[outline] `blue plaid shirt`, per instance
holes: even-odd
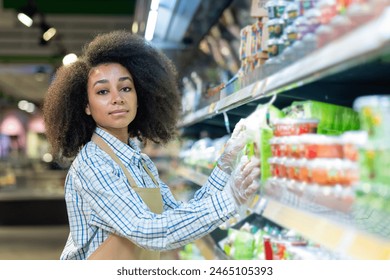
[[[229,176],[219,169],[215,168],[205,185],[195,193],[194,198],[186,203],[176,201],[167,185],[159,179],[158,172],[154,164],[149,157],[142,153],[136,144],[130,139],[127,145],[98,127],[95,132],[106,141],[127,168],[139,187],[156,187],[142,166],[143,160],[158,181],[163,201],[164,212],[160,214],[155,214],[151,212],[129,184],[126,177],[120,167],[103,151],[93,142],[87,143],[82,149],[71,165],[65,183],[65,197],[70,227],[70,233],[64,249],[61,255],[61,259],[87,259],[109,235],[113,233],[127,238],[145,249],[156,250],[168,250],[180,247],[205,235],[235,214],[235,209],[233,198],[223,190]]]

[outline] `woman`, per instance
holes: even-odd
[[[148,140],[165,144],[175,136],[175,129],[180,110],[180,95],[177,88],[175,68],[165,55],[155,49],[142,38],[125,31],[115,31],[99,35],[85,47],[83,54],[77,62],[58,70],[45,98],[43,107],[47,138],[55,154],[63,157],[74,158],[65,182],[65,196],[70,227],[70,234],[60,259],[94,259],[115,258],[158,259],[160,251],[178,248],[207,234],[236,213],[239,205],[243,203],[258,189],[259,163],[257,159],[246,162],[239,169],[241,176],[231,176],[237,153],[242,149],[245,141],[240,129],[235,130],[207,183],[196,193],[191,201],[184,203],[175,200],[168,186],[159,179],[157,170],[150,158],[141,152],[134,139],[144,142]],[[112,249],[114,239],[130,248],[132,256],[104,255],[104,248]]]

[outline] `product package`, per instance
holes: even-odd
[[[249,158],[254,155],[260,159],[261,165],[261,182],[264,183],[271,175],[270,164],[269,166],[268,159],[272,156],[271,147],[269,144],[270,139],[273,137],[273,132],[272,128],[267,124],[275,119],[284,118],[284,113],[280,110],[274,106],[269,104],[262,104],[257,107],[255,111],[244,120],[248,137],[248,142],[245,149],[245,153]]]
[[[292,103],[291,106],[284,109],[287,116],[291,118],[297,118],[318,119],[319,123],[317,127],[317,134],[335,135],[339,135],[346,131],[355,130],[359,130],[360,126],[359,116],[352,108],[316,101],[308,100],[310,101],[297,101]]]

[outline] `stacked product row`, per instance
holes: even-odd
[[[227,230],[227,237],[218,242],[219,246],[229,258],[234,259],[283,260],[298,260],[307,259],[312,260],[319,259],[323,260],[328,259],[345,259],[345,257],[330,251],[320,245],[309,240],[303,237],[292,230],[284,229],[270,221],[260,217],[254,218],[250,215],[247,220]]]
[[[341,135],[335,136],[316,134],[319,119],[294,119],[286,118],[274,121],[274,136],[270,141],[272,156],[268,161],[271,166],[272,180],[272,184],[287,184],[294,185],[298,188],[319,186],[332,188],[338,186],[343,188],[353,186],[358,180],[357,147],[358,142],[364,140],[364,132],[346,132]]]

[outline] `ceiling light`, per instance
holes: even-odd
[[[161,1],[157,0],[152,0],[150,8],[150,10],[158,10],[159,6],[159,2]]]
[[[26,110],[28,106],[28,101],[24,100],[22,100],[18,102],[18,108],[21,110]]]
[[[53,157],[52,154],[48,153],[46,153],[42,156],[42,160],[45,162],[49,163],[53,161]]]
[[[76,61],[77,61],[78,58],[76,54],[72,53],[65,55],[62,61],[65,66],[70,64]]]
[[[27,14],[21,12],[17,14],[17,17],[19,21],[28,27],[31,27],[33,22],[32,16],[28,16]]]
[[[44,21],[42,21],[40,26],[42,34],[42,39],[47,42],[53,38],[57,32],[58,31],[54,28],[50,26]]]
[[[153,38],[157,21],[159,4],[159,0],[152,0],[149,13],[148,15],[147,24],[146,22],[145,36],[144,36],[146,40],[151,41]]]
[[[149,41],[151,41],[153,38],[156,25],[158,13],[158,11],[153,11],[152,9],[149,13],[146,27],[145,34],[145,39]]]
[[[133,22],[132,27],[132,33],[136,34],[138,32],[139,28],[138,24],[135,20],[135,22]]]
[[[17,17],[19,21],[28,27],[31,27],[33,23],[33,20],[34,16],[37,12],[37,8],[34,2],[35,1],[28,1],[27,5],[21,8],[18,12]]]

